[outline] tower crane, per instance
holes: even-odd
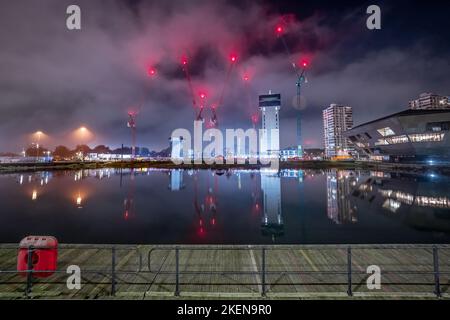
[[[284,28],[280,25],[276,27],[276,33],[278,37],[281,41],[291,62],[290,62],[295,73],[297,78],[296,83],[296,105],[300,110],[302,101],[301,102],[302,94],[302,87],[307,81],[306,74],[306,70],[308,65],[306,61],[302,62],[300,67],[293,61],[291,57],[291,53],[284,37]],[[303,157],[302,140],[302,129],[301,112],[302,111],[298,110],[297,117],[297,135],[298,151],[297,153],[299,157]]]

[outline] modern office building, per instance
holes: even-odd
[[[329,158],[342,157],[347,157],[352,150],[347,138],[344,136],[344,132],[352,128],[353,122],[352,108],[348,106],[344,106],[335,104],[332,104],[323,111],[324,142],[325,150],[325,156]]]
[[[430,161],[442,159],[443,160],[450,160],[450,140],[449,136],[450,124],[450,109],[414,110],[410,109],[405,111],[390,115],[355,127],[345,133],[345,135],[359,152],[359,153],[367,156],[374,160],[415,161],[425,160]]]
[[[268,95],[259,95],[259,108],[261,112],[262,130],[260,137],[259,151],[260,157],[276,157],[278,158],[280,150],[280,141],[279,132],[280,126],[279,117],[279,113],[281,106],[281,94],[272,94],[270,91]]]
[[[421,93],[418,99],[413,100],[409,102],[409,107],[414,110],[433,109],[450,109],[450,100],[448,96],[442,96],[432,93]]]

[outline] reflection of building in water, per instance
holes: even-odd
[[[357,223],[357,213],[356,208],[353,207],[350,201],[349,196],[351,192],[351,187],[355,182],[355,178],[350,171],[338,171],[334,169],[327,173],[327,217],[337,224]]]
[[[299,183],[303,182],[304,175],[304,171],[302,170],[287,169],[280,171],[280,176],[284,178],[297,178]]]
[[[184,188],[183,177],[183,170],[179,169],[173,169],[169,172],[170,178],[169,189],[172,191],[178,191]]]
[[[450,232],[450,185],[446,179],[435,181],[424,176],[415,176],[404,174],[397,174],[395,179],[385,174],[383,178],[379,175],[374,176],[372,171],[372,176],[368,178],[354,189],[353,196],[358,205],[365,208],[365,211],[372,211],[377,214],[382,214],[394,219],[400,220],[404,223],[414,228],[422,230],[428,230],[446,232]]]
[[[281,179],[276,171],[262,170],[261,173],[261,187],[263,195],[263,208],[262,231],[263,235],[272,236],[273,240],[276,236],[280,236],[284,234],[284,227],[281,208]]]

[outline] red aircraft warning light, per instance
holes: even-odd
[[[246,73],[243,77],[244,82],[245,81],[249,81],[249,77]]]
[[[204,93],[200,93],[200,97],[201,99],[205,99],[206,98],[206,94]]]
[[[148,75],[151,76],[155,76],[156,74],[157,73],[155,68],[151,67],[148,69]]]
[[[276,28],[276,32],[279,36],[280,35],[283,33],[283,27],[281,26],[277,26]]]
[[[230,60],[232,63],[236,62],[237,58],[238,57],[234,54],[231,54],[230,56]]]

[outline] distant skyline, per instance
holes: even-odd
[[[211,103],[218,101],[225,84],[223,103],[218,110],[219,128],[248,128],[252,126],[250,116],[258,110],[258,95],[269,91],[281,93],[280,132],[282,149],[296,144],[295,76],[284,48],[273,29],[282,21],[286,24],[286,39],[293,59],[298,62],[305,58],[309,63],[307,74],[308,82],[304,87],[303,136],[306,148],[323,147],[322,110],[334,103],[352,106],[355,125],[408,108],[408,102],[426,91],[450,96],[450,4],[445,1],[247,1],[141,1],[137,0],[107,1],[99,0],[91,1],[45,0],[41,1],[3,1],[0,7],[0,151],[19,152],[34,140],[29,135],[39,130],[47,134],[40,143],[46,147],[62,144],[72,147],[77,144],[88,143],[92,146],[104,144],[115,148],[132,143],[127,121],[127,112],[131,109],[139,110],[137,121],[137,145],[158,151],[168,147],[170,133],[177,128],[192,129],[195,116],[187,83],[181,68],[181,60],[185,55],[189,58],[192,81],[196,92],[205,91]],[[82,29],[77,31],[66,30],[66,7],[71,4],[80,5],[82,14]],[[366,7],[371,4],[380,5],[382,12],[382,30],[371,31],[366,28]],[[74,138],[72,132],[81,126],[85,126],[94,133],[88,142]],[[237,55],[237,62],[227,78],[230,54]],[[149,68],[154,68],[156,75],[148,75]],[[248,86],[243,79],[244,75],[249,77]]]

